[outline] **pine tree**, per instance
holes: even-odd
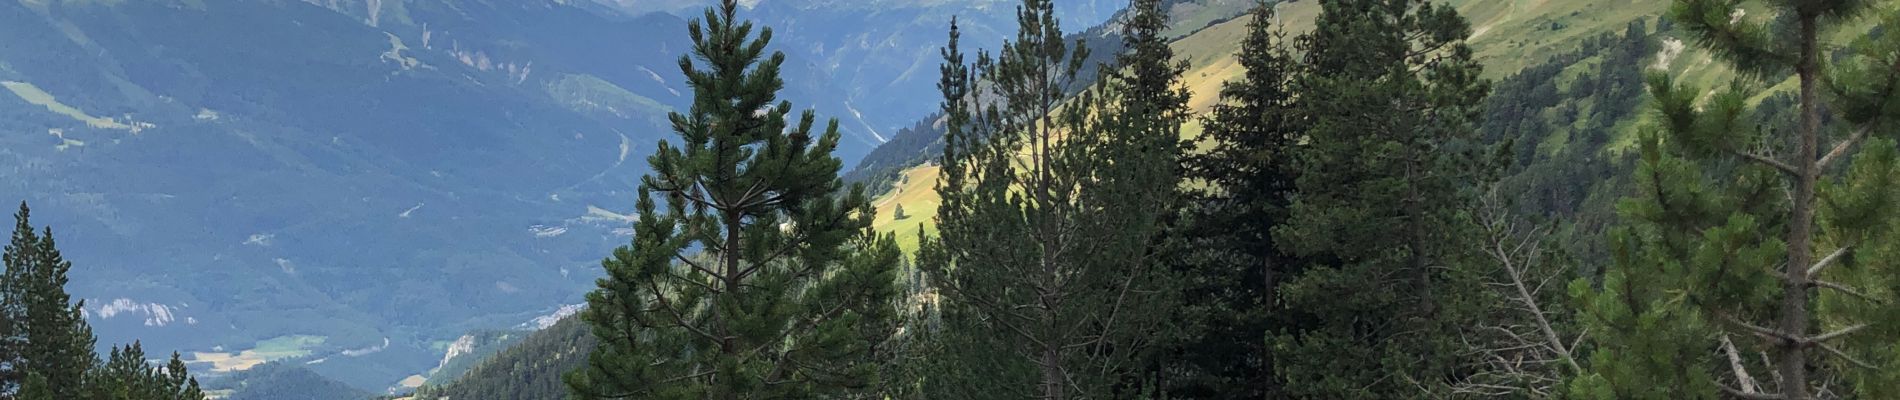
[[[38,238],[30,224],[30,208],[23,202],[15,215],[16,225],[0,258],[4,263],[4,271],[0,271],[0,399],[19,393],[26,378],[24,354],[26,343],[26,308],[25,285]]]
[[[26,372],[22,380],[15,398],[23,400],[48,400],[59,399],[54,394],[46,379],[42,376],[36,373]]]
[[[1274,6],[1261,2],[1252,10],[1247,35],[1236,58],[1245,71],[1240,79],[1226,83],[1221,92],[1221,101],[1204,120],[1206,142],[1212,143],[1208,151],[1188,156],[1184,162],[1189,177],[1208,184],[1183,186],[1184,196],[1190,199],[1180,235],[1195,249],[1176,263],[1185,281],[1183,319],[1193,323],[1194,338],[1175,349],[1175,363],[1170,365],[1169,394],[1199,398],[1259,399],[1270,396],[1273,388],[1267,350],[1258,336],[1272,327],[1269,309],[1275,298],[1276,280],[1292,266],[1291,260],[1273,245],[1271,230],[1285,221],[1296,172],[1291,155],[1303,130],[1290,84],[1296,65],[1282,34],[1274,28]]]
[[[123,348],[115,347],[107,363],[101,365],[93,349],[96,340],[84,316],[84,301],[73,303],[64,288],[72,266],[57,250],[51,228],[35,233],[30,220],[30,209],[23,202],[16,216],[16,227],[11,241],[0,255],[6,268],[0,279],[0,312],[8,317],[0,326],[0,352],[0,364],[9,368],[0,385],[0,399],[46,400],[59,399],[121,400],[203,400],[205,395],[175,352],[166,369],[149,368],[139,342]]]
[[[607,272],[582,315],[600,341],[586,365],[565,378],[576,398],[644,398],[713,399],[844,397],[872,388],[878,380],[875,359],[894,322],[895,265],[900,257],[892,238],[868,232],[874,211],[860,185],[841,194],[840,161],[831,155],[841,137],[835,119],[814,137],[815,114],[808,111],[789,127],[790,102],[773,102],[784,83],[777,74],[785,57],[779,52],[763,58],[773,32],[737,19],[738,2],[726,0],[689,25],[694,54],[679,61],[695,94],[691,110],[670,116],[681,141],[677,145],[663,142],[650,160],[653,172],[642,180],[634,239],[601,263]]]
[[[1138,376],[1155,347],[1174,302],[1170,279],[1157,260],[1164,218],[1174,207],[1174,189],[1179,183],[1180,127],[1187,117],[1185,92],[1178,83],[1184,66],[1176,63],[1161,33],[1167,24],[1159,1],[1137,0],[1122,33],[1128,50],[1117,58],[1124,70],[1107,75],[1103,84],[1063,101],[1088,57],[1085,46],[1065,43],[1050,0],[1027,0],[1018,9],[1019,34],[994,59],[982,54],[973,67],[964,65],[954,26],[943,72],[944,114],[948,120],[942,179],[937,188],[944,201],[939,213],[940,236],[927,240],[918,261],[943,294],[942,366],[927,384],[936,386],[931,398],[1084,398],[1129,395],[1151,377]],[[987,83],[984,92],[976,91],[975,77]]]
[[[1900,199],[1900,156],[1885,124],[1899,116],[1900,36],[1874,35],[1844,43],[1824,43],[1830,32],[1871,11],[1872,1],[1771,1],[1783,15],[1771,20],[1744,18],[1734,0],[1677,0],[1668,18],[1743,77],[1729,88],[1710,94],[1657,73],[1649,79],[1660,125],[1640,135],[1639,195],[1625,200],[1619,209],[1627,224],[1613,234],[1615,262],[1598,287],[1581,280],[1571,290],[1585,306],[1579,318],[1597,338],[1586,375],[1570,383],[1571,397],[1637,399],[1737,397],[1758,399],[1885,398],[1900,396],[1900,354],[1891,345],[1900,335],[1900,300],[1895,293],[1900,220],[1892,205]],[[1762,82],[1774,82],[1791,75],[1798,93],[1791,110],[1779,102],[1762,102],[1755,112],[1798,122],[1786,130],[1750,122],[1750,102]],[[1890,11],[1880,22],[1887,28],[1900,26],[1900,12]]]
[[[7,291],[6,312],[15,314],[20,319],[10,319],[14,333],[10,345],[18,363],[14,367],[17,373],[29,374],[46,385],[35,390],[48,392],[56,398],[79,398],[84,389],[85,375],[98,361],[93,349],[95,340],[83,313],[84,301],[73,303],[64,288],[71,265],[59,252],[51,229],[47,228],[37,235],[33,231],[28,207],[23,203],[20,212],[16,214],[16,227],[12,242],[6,247]]]
[[[1270,335],[1273,368],[1287,396],[1298,398],[1400,398],[1442,395],[1465,375],[1461,335],[1483,308],[1494,304],[1463,264],[1472,225],[1460,212],[1473,202],[1480,157],[1473,125],[1488,87],[1462,38],[1469,37],[1469,26],[1452,8],[1421,0],[1325,0],[1314,30],[1298,39],[1303,58],[1297,79],[1298,113],[1310,123],[1297,154],[1298,171],[1288,221],[1272,230],[1275,245],[1304,264],[1279,287],[1278,324]]]
[[[135,342],[128,346],[113,348],[106,362],[93,370],[88,378],[90,400],[203,400],[207,398],[194,379],[190,377],[187,369],[176,352],[165,367],[154,367],[148,364],[141,343]]]
[[[114,346],[111,350],[106,362],[93,370],[89,376],[90,400],[105,400],[161,399],[160,390],[154,384],[159,382],[156,375],[146,364],[141,343],[123,347]]]
[[[170,399],[185,400],[205,400],[207,396],[195,378],[190,375],[187,365],[182,361],[181,356],[178,352],[173,352],[169,361],[163,369],[164,373],[164,394],[168,395]]]

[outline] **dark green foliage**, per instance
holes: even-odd
[[[562,375],[585,365],[588,355],[597,344],[586,321],[571,317],[562,320],[547,328],[533,333],[506,349],[482,361],[460,377],[444,385],[420,388],[416,394],[419,399],[428,400],[478,399],[559,400],[568,398],[568,389],[561,379]]]
[[[937,160],[945,144],[944,129],[945,115],[934,113],[921,119],[910,127],[901,129],[886,142],[879,145],[863,158],[844,177],[847,182],[864,183],[868,188],[880,189],[886,187],[906,169]],[[1104,74],[1097,73],[1100,66],[1109,64],[1122,49],[1123,39],[1117,22],[1133,11],[1125,9],[1102,25],[1066,34],[1064,42],[1080,42],[1094,51],[1083,61],[1073,84],[1065,85],[1063,97],[1067,97],[1096,83]],[[977,43],[987,45],[981,38],[993,32],[988,24],[967,24],[968,20],[964,20],[966,29],[977,29]],[[1171,10],[1180,5],[1198,8],[1206,4],[1190,4],[1201,0],[1168,0],[1163,2],[1163,8]],[[1230,18],[1222,17],[1209,21],[1210,26]],[[1057,7],[1064,7],[1068,2],[1061,2]]]
[[[1606,230],[1616,221],[1614,202],[1633,190],[1629,173],[1634,169],[1635,152],[1611,149],[1615,139],[1629,131],[1630,120],[1636,118],[1646,95],[1641,71],[1651,65],[1643,60],[1652,51],[1652,40],[1642,20],[1630,23],[1621,36],[1609,33],[1584,40],[1575,50],[1554,56],[1550,61],[1523,69],[1500,81],[1486,102],[1481,130],[1484,142],[1510,146],[1511,157],[1495,190],[1508,196],[1510,209],[1517,214],[1546,216],[1559,222],[1553,230],[1559,246],[1592,262],[1582,264],[1585,274],[1593,275],[1609,260]]]
[[[28,376],[24,358],[27,342],[25,334],[27,327],[25,293],[27,272],[31,265],[30,258],[37,240],[30,224],[30,210],[23,204],[20,211],[15,215],[17,225],[10,235],[10,240],[0,257],[4,262],[4,269],[0,271],[0,396],[20,392]]]
[[[85,374],[97,363],[92,333],[83,316],[83,301],[74,304],[64,289],[71,266],[58,251],[50,227],[36,235],[30,221],[30,209],[23,203],[15,217],[17,224],[10,243],[5,249],[5,278],[9,304],[1,308],[19,312],[22,318],[7,320],[15,336],[11,343],[18,354],[18,370],[45,384],[41,389],[56,398],[80,398],[84,390]]]
[[[784,82],[778,77],[783,54],[764,55],[773,33],[737,18],[738,2],[727,0],[689,25],[694,51],[679,62],[695,94],[691,110],[670,115],[680,143],[663,142],[649,159],[653,172],[642,180],[633,244],[620,248],[602,264],[608,275],[588,297],[589,308],[581,314],[600,342],[584,367],[565,378],[577,398],[795,398],[848,396],[871,389],[878,380],[876,347],[894,330],[895,266],[900,256],[892,239],[868,233],[874,211],[861,185],[846,190],[837,176],[841,163],[830,154],[841,139],[836,121],[814,133],[815,113],[807,111],[791,126],[791,103],[774,101]]]
[[[64,259],[57,247],[50,227],[36,234],[30,220],[31,210],[23,202],[15,215],[16,226],[9,243],[0,254],[6,269],[0,276],[0,312],[5,314],[0,342],[0,364],[8,367],[0,385],[0,398],[17,398],[27,400],[75,399],[94,400],[202,400],[205,396],[176,353],[165,368],[154,368],[147,364],[142,347],[138,342],[123,348],[114,347],[108,362],[101,365],[93,349],[95,339],[83,313],[83,301],[73,304],[64,287],[72,264]]]
[[[899,178],[905,169],[922,164],[940,154],[943,134],[941,125],[942,116],[933,113],[910,126],[899,130],[886,142],[879,145],[857,163],[851,171],[843,175],[844,181],[864,184],[867,188],[880,189],[888,187]]]
[[[174,352],[168,364],[161,368],[149,365],[141,344],[136,342],[129,346],[113,348],[106,362],[90,372],[88,378],[90,400],[204,400],[206,396],[195,379],[191,378],[178,354]]]
[[[928,357],[934,366],[923,378],[927,398],[1092,398],[1132,396],[1153,378],[1139,374],[1158,342],[1169,339],[1165,323],[1174,306],[1172,280],[1158,262],[1163,221],[1177,204],[1173,188],[1179,184],[1180,126],[1186,119],[1186,93],[1179,84],[1184,65],[1176,64],[1161,34],[1167,21],[1158,1],[1134,1],[1122,35],[1126,49],[1117,56],[1117,72],[1105,74],[1101,84],[1065,100],[1090,56],[1087,45],[1066,43],[1048,0],[1027,0],[1018,8],[1019,34],[993,59],[985,53],[972,65],[965,64],[954,25],[942,69],[946,139],[940,183],[939,237],[926,239],[918,263],[943,296],[941,322],[933,334],[941,352]],[[978,80],[993,83],[995,103],[969,101]]]
[[[528,337],[531,333],[514,330],[497,330],[472,332],[458,338],[449,345],[454,356],[450,357],[445,356],[444,360],[427,374],[425,386],[440,386],[459,380],[472,369],[484,363],[499,354],[516,346]],[[470,346],[464,352],[454,348],[464,344],[465,338]]]
[[[234,390],[231,394],[222,400],[360,400],[372,398],[373,394],[327,378],[299,365],[274,362],[260,365],[224,378],[212,387]]]
[[[1179,235],[1193,249],[1176,262],[1184,281],[1184,308],[1180,314],[1193,335],[1170,353],[1166,388],[1170,394],[1198,398],[1259,399],[1270,395],[1274,388],[1267,348],[1257,335],[1272,328],[1270,308],[1275,299],[1276,278],[1292,266],[1288,257],[1274,246],[1271,230],[1285,222],[1297,172],[1292,157],[1304,126],[1298,116],[1291,82],[1296,66],[1282,33],[1273,26],[1273,7],[1263,3],[1256,8],[1237,59],[1247,72],[1238,80],[1226,83],[1221,93],[1222,101],[1205,120],[1205,139],[1213,144],[1208,151],[1187,157],[1183,162],[1189,177],[1206,182],[1206,188],[1185,187],[1185,196],[1191,199]]]
[[[1469,35],[1468,24],[1451,8],[1416,0],[1326,0],[1314,31],[1300,38],[1302,76],[1296,79],[1300,114],[1310,124],[1297,157],[1300,170],[1287,223],[1273,229],[1274,243],[1306,265],[1277,289],[1289,322],[1276,327],[1270,336],[1275,374],[1285,385],[1285,395],[1300,398],[1396,398],[1441,396],[1466,373],[1462,335],[1492,301],[1465,265],[1471,223],[1459,212],[1472,203],[1475,184],[1484,177],[1474,125],[1488,87],[1462,38]]]
[[[1849,42],[1831,57],[1823,52],[1844,44],[1822,42],[1826,31],[1869,10],[1865,1],[1785,2],[1782,17],[1767,21],[1727,16],[1740,3],[1720,0],[1678,0],[1670,13],[1691,39],[1746,76],[1726,89],[1708,92],[1657,74],[1649,79],[1659,123],[1640,137],[1641,163],[1636,175],[1637,193],[1618,207],[1627,224],[1611,234],[1614,262],[1599,287],[1583,280],[1572,284],[1572,292],[1583,304],[1580,317],[1597,342],[1586,374],[1570,383],[1571,397],[1637,399],[1737,397],[1746,398],[1887,398],[1900,394],[1900,382],[1891,372],[1900,362],[1891,345],[1900,335],[1892,289],[1900,264],[1894,263],[1896,176],[1900,176],[1900,158],[1886,126],[1899,116],[1893,101],[1900,86],[1900,38],[1871,37]],[[1761,82],[1779,82],[1785,73],[1797,80],[1797,94],[1750,104]],[[1900,24],[1900,14],[1888,10],[1883,25]]]

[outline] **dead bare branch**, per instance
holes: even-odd
[[[1852,246],[1843,246],[1816,263],[1806,271],[1807,275],[1810,279],[1817,278],[1823,269],[1836,263],[1846,254],[1851,250]]]

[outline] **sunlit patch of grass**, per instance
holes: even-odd
[[[873,201],[878,213],[872,226],[880,233],[889,233],[895,235],[900,247],[907,253],[914,253],[921,242],[920,233],[936,234],[935,214],[941,203],[935,189],[941,167],[933,164],[916,167],[906,170],[897,182],[884,194]],[[904,208],[906,218],[898,219],[895,211],[900,207]]]
[[[311,335],[291,335],[278,337],[257,342],[253,348],[235,353],[223,352],[192,352],[189,362],[195,364],[209,364],[213,372],[230,372],[243,371],[268,362],[308,356],[313,353],[312,349],[326,342],[327,337]]]
[[[1648,20],[1653,31],[1656,18],[1668,8],[1668,0],[1451,0],[1446,3],[1455,7],[1472,23],[1473,36],[1469,41],[1489,78],[1501,78],[1575,48],[1579,41],[1607,33],[1620,34],[1632,21]],[[1219,102],[1219,91],[1226,82],[1239,78],[1245,72],[1234,56],[1244,39],[1251,17],[1245,15],[1198,30],[1172,44],[1178,59],[1191,63],[1182,83],[1192,92],[1189,105],[1195,113],[1203,115]],[[903,180],[878,199],[877,230],[896,234],[905,251],[915,251],[919,231],[934,233],[934,213],[940,202],[934,190],[938,168],[926,165],[905,170]],[[1283,31],[1288,41],[1312,29],[1321,11],[1320,2],[1304,0],[1277,4],[1275,29]],[[1633,142],[1633,133],[1648,114],[1640,112],[1638,117],[1618,123],[1618,135],[1606,151],[1628,148]],[[1694,67],[1699,79],[1723,79],[1731,73],[1702,64]],[[1199,138],[1204,128],[1197,120],[1182,128],[1184,139]],[[1671,63],[1672,70],[1685,69],[1687,60],[1707,56],[1691,51]],[[909,218],[899,220],[893,217],[896,206],[902,205]],[[1206,151],[1207,143],[1197,141],[1195,151]]]
[[[10,81],[0,81],[0,85],[4,87],[23,100],[29,103],[45,107],[51,111],[84,123],[91,128],[122,130],[132,131],[136,127],[110,119],[92,116],[74,107],[61,103],[51,94],[30,83]]]

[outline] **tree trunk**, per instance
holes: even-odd
[[[1041,378],[1044,391],[1043,398],[1047,400],[1066,400],[1066,380],[1062,371],[1060,349],[1056,343],[1045,346],[1042,356]]]
[[[741,284],[739,277],[742,239],[741,235],[743,214],[739,210],[725,211],[726,236],[723,241],[725,247],[721,259],[723,277],[715,277],[724,283],[720,293],[712,293],[717,303],[719,296],[737,296]],[[714,332],[720,335],[720,351],[730,357],[738,358],[743,356],[730,327],[721,319],[722,313],[710,311]],[[739,394],[730,392],[726,386],[715,385],[718,391],[714,398],[729,400],[739,398]],[[719,379],[738,380],[735,377],[713,375],[715,380]]]
[[[1809,11],[1801,11],[1800,22],[1801,57],[1797,69],[1800,81],[1800,114],[1799,142],[1794,165],[1795,177],[1791,220],[1787,239],[1789,255],[1784,274],[1784,289],[1778,329],[1785,334],[1805,338],[1808,328],[1808,308],[1809,278],[1805,272],[1812,261],[1812,234],[1815,188],[1819,172],[1816,164],[1820,126],[1816,90],[1818,70],[1816,17]],[[1793,340],[1782,340],[1778,369],[1781,376],[1780,388],[1785,399],[1804,400],[1811,398],[1807,385],[1806,344]]]

